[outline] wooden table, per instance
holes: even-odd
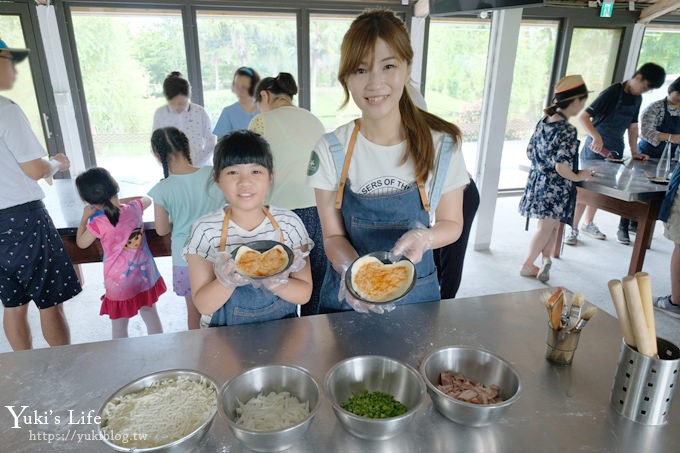
[[[79,248],[76,243],[76,235],[78,226],[82,217],[84,204],[78,195],[74,180],[68,179],[54,180],[53,186],[41,185],[46,195],[44,203],[64,243],[66,249],[74,265],[85,263],[103,261],[103,252],[100,242],[96,241],[89,247],[85,249]],[[144,213],[144,228],[149,248],[154,256],[171,256],[170,235],[160,236],[156,233],[153,221],[153,209],[149,208]],[[146,195],[150,187],[142,185],[121,182],[120,198]]]
[[[645,426],[622,417],[609,406],[610,394],[622,342],[617,320],[604,312],[598,313],[583,330],[572,366],[555,366],[544,360],[547,314],[540,297],[545,289],[402,306],[385,315],[348,312],[229,327],[224,327],[0,354],[0,450],[7,452],[65,451],[110,452],[102,442],[93,438],[98,429],[92,418],[110,394],[132,380],[163,369],[186,368],[198,370],[210,376],[219,386],[247,368],[269,364],[290,364],[305,367],[322,387],[327,371],[340,360],[357,355],[385,355],[417,367],[428,352],[447,345],[463,345],[484,348],[504,358],[519,372],[522,386],[520,398],[497,423],[476,429],[455,424],[438,413],[427,396],[411,424],[397,437],[384,441],[364,441],[346,432],[335,418],[329,400],[322,394],[320,408],[308,432],[288,452],[387,452],[391,453],[506,452],[644,452],[657,453],[675,451],[680,443],[680,396],[676,393],[666,426]],[[233,435],[219,412],[205,440],[196,452],[241,452],[248,451]],[[39,423],[22,421],[17,429],[7,406],[40,416]],[[84,423],[69,423],[69,414],[79,421],[82,414]]]
[[[654,175],[658,159],[650,159],[646,161],[630,160],[623,164],[597,160],[581,161],[581,167],[596,170],[596,176],[588,181],[577,183],[577,204],[584,204],[593,206],[638,222],[636,237],[634,242],[628,274],[631,275],[642,270],[646,251],[650,244],[660,207],[666,191],[667,186],[650,182],[647,175]],[[561,241],[556,241],[552,256],[559,258],[561,249]],[[557,237],[562,239],[564,226],[560,224]]]

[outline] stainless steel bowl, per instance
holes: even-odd
[[[393,264],[391,253],[390,252],[380,251],[375,251],[358,258],[351,263],[345,275],[345,284],[351,295],[364,303],[378,305],[398,301],[408,294],[413,288],[417,280],[417,273],[414,265],[408,258],[401,256],[397,262],[405,261],[409,263],[413,266],[413,278],[409,285],[402,294],[389,300],[381,302],[370,301],[363,298],[357,293],[352,284],[352,276],[354,264],[360,259],[364,257],[373,257],[378,259],[384,264]]]
[[[425,397],[425,386],[416,369],[397,360],[381,356],[356,356],[342,361],[333,366],[328,372],[325,379],[325,389],[336,416],[344,428],[352,434],[358,437],[371,440],[381,440],[388,439],[402,432],[413,419]],[[341,406],[354,394],[366,390],[370,392],[380,391],[391,395],[408,408],[407,412],[399,416],[383,419],[376,419],[359,416],[345,410]]]
[[[477,348],[461,346],[448,346],[436,350],[428,354],[423,360],[420,367],[420,372],[425,380],[428,392],[437,410],[447,418],[457,423],[469,426],[483,426],[491,424],[497,421],[519,397],[521,390],[521,386],[519,374],[507,361],[488,351]],[[493,384],[498,385],[503,402],[484,405],[464,402],[449,396],[437,388],[440,382],[440,372],[451,371],[462,374],[474,381],[488,386]]]
[[[318,384],[308,372],[300,367],[284,365],[269,365],[249,369],[225,383],[220,393],[220,411],[225,418],[234,435],[249,448],[256,451],[280,451],[288,448],[304,435],[311,424],[318,410],[320,403]],[[267,394],[272,391],[279,393],[285,391],[295,396],[302,402],[309,401],[310,414],[303,420],[297,424],[284,429],[273,431],[259,431],[244,428],[236,424],[236,410],[239,405],[238,401],[244,404],[261,392]]]
[[[264,277],[247,277],[255,280],[259,280],[271,277],[279,274],[287,270],[292,264],[294,260],[294,253],[288,245],[277,241],[269,240],[259,240],[240,245],[234,249],[231,253],[232,258],[235,260],[239,249],[244,246],[246,246],[254,250],[262,253],[273,248],[279,244],[284,250],[288,258],[288,264],[280,271],[274,274]]]
[[[207,376],[197,371],[185,369],[171,369],[150,374],[135,380],[117,390],[103,403],[98,412],[100,422],[98,426],[99,436],[106,445],[117,451],[123,452],[146,453],[157,453],[184,452],[189,451],[197,447],[208,432],[213,421],[217,408],[217,387],[213,380]],[[115,398],[120,397],[143,390],[156,382],[166,379],[178,378],[179,377],[186,377],[193,380],[205,379],[209,386],[211,386],[215,393],[215,405],[213,410],[207,420],[191,433],[173,442],[161,446],[146,448],[138,448],[124,447],[111,442],[103,429],[106,423],[103,414],[104,407]]]

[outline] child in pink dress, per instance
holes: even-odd
[[[133,198],[118,200],[119,187],[108,171],[102,168],[93,168],[76,177],[76,185],[82,199],[89,204],[84,209],[76,240],[78,247],[87,248],[99,237],[104,251],[104,273],[106,293],[102,298],[101,315],[108,314],[112,322],[113,338],[128,337],[128,320],[139,312],[146,325],[148,334],[162,333],[161,323],[154,305],[158,299],[166,290],[165,283],[159,273],[143,232],[143,210],[152,204],[148,197]]]

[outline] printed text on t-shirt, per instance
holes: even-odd
[[[393,177],[380,177],[369,181],[360,188],[359,193],[363,195],[384,195],[403,191],[410,188],[411,184],[402,179]]]

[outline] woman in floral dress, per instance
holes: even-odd
[[[556,240],[559,223],[571,224],[575,206],[575,182],[584,181],[595,174],[590,170],[578,170],[578,148],[577,129],[567,121],[583,109],[588,95],[587,87],[580,74],[563,77],[556,85],[552,104],[544,109],[545,115],[539,122],[528,144],[527,155],[532,163],[524,193],[519,205],[520,215],[539,219],[537,230],[530,243],[528,255],[520,271],[521,276],[538,278],[542,282],[548,281],[551,264],[550,253]],[[542,254],[542,264],[540,268],[533,263]]]

